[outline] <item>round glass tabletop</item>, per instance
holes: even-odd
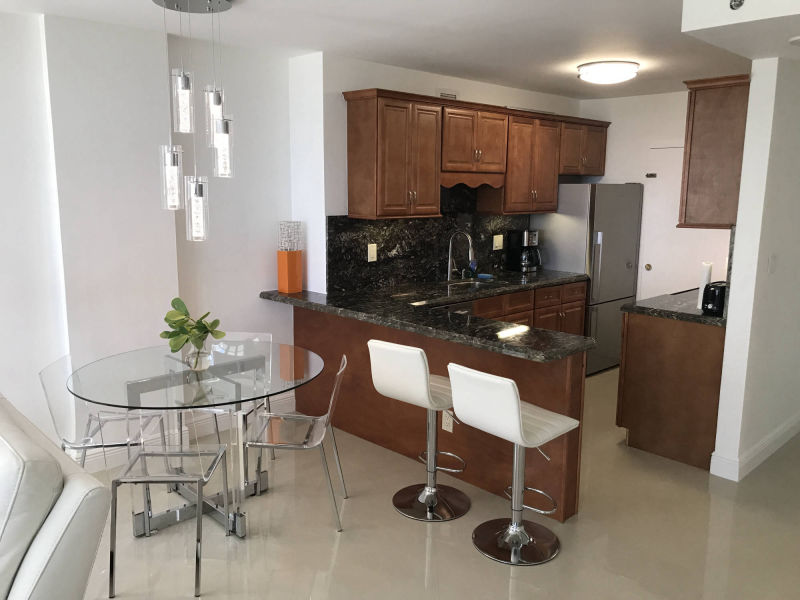
[[[67,381],[67,389],[77,397],[92,403],[129,410],[153,410],[184,409],[221,406],[262,399],[291,390],[311,381],[323,370],[324,362],[320,356],[307,349],[292,345],[253,340],[237,341],[222,339],[213,341],[208,357],[198,363],[199,370],[193,369],[194,361],[188,357],[188,348],[173,354],[166,345],[140,349],[107,357],[88,364],[74,371]]]

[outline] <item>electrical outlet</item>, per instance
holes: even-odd
[[[442,430],[452,433],[453,429],[454,421],[452,416],[449,412],[445,410],[446,411],[442,411]]]
[[[493,235],[493,244],[492,249],[495,250],[502,250],[503,248],[503,234]]]
[[[368,244],[368,256],[367,258],[368,262],[373,262],[377,261],[377,244],[371,243],[373,244]]]

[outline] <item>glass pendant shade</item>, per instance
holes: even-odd
[[[194,129],[193,98],[193,78],[192,73],[177,68],[172,70],[172,94],[173,116],[173,130],[178,133],[193,133]]]
[[[214,124],[216,120],[224,118],[223,117],[224,91],[212,85],[207,85],[204,91],[205,103],[205,122],[208,147],[213,147],[214,137]]]
[[[169,210],[178,210],[183,208],[183,185],[182,150],[182,146],[160,145],[161,169],[161,186],[162,208]]]
[[[202,241],[207,240],[209,225],[208,186],[207,177],[186,176],[186,217],[187,241]]]
[[[213,161],[213,176],[223,178],[229,178],[233,177],[232,159],[232,119],[228,117],[214,120]]]

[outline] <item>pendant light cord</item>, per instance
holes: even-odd
[[[169,51],[169,49],[166,9],[166,2],[163,9],[163,20],[165,39],[165,50],[167,70],[168,80],[168,90],[170,90],[170,98],[171,96],[171,87],[172,81]],[[171,111],[168,120],[168,141],[171,152],[172,150],[173,143],[172,128],[172,121]]]
[[[189,64],[192,65],[192,41],[191,18],[191,12],[187,12],[187,23],[189,46],[188,52]],[[195,140],[196,136],[196,125],[192,134],[193,165],[195,183],[197,178],[197,163],[196,144]],[[194,102],[194,90],[192,90],[192,99]],[[194,80],[192,84],[194,87]]]

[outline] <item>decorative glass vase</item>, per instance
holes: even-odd
[[[193,346],[191,351],[186,354],[185,362],[190,370],[195,371],[202,371],[206,370],[213,365],[213,354],[206,347],[205,342],[202,348],[198,349]]]

